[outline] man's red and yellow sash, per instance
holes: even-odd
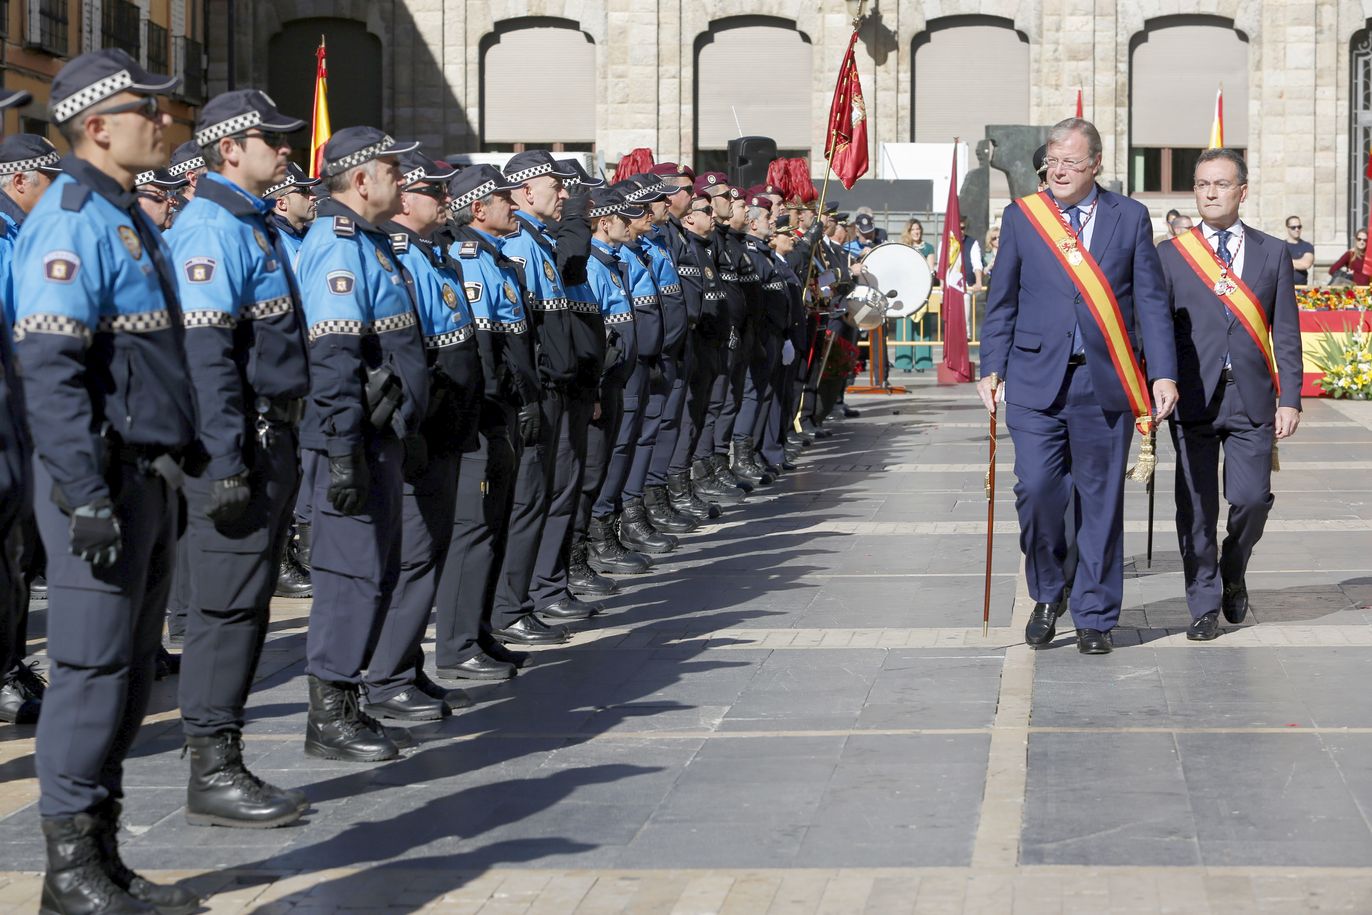
[[[1066,224],[1056,203],[1046,191],[1019,199],[1017,204],[1073,282],[1102,334],[1113,364],[1138,426],[1145,434],[1152,424],[1152,406],[1147,381],[1133,348],[1115,295],[1099,266],[1084,245]]]
[[[1271,330],[1265,313],[1254,294],[1238,275],[1230,273],[1205,239],[1199,226],[1170,240],[1183,259],[1245,329],[1264,356],[1275,389],[1280,395],[1280,384],[1271,341]]]

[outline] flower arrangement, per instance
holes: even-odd
[[[824,368],[822,376],[823,380],[840,380],[845,381],[856,371],[860,358],[860,351],[857,346],[841,336],[835,338],[834,344]]]
[[[1323,288],[1297,288],[1296,293],[1298,308],[1305,311],[1364,310],[1372,306],[1372,287],[1347,286]]]
[[[1316,383],[1325,393],[1334,398],[1372,399],[1372,337],[1362,320],[1366,310],[1360,307],[1358,326],[1340,341],[1326,331],[1321,346],[1321,352],[1312,359],[1325,374]]]

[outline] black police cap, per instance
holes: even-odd
[[[507,162],[503,170],[504,176],[520,185],[539,176],[547,174],[560,179],[569,179],[577,177],[577,173],[565,164],[555,160],[549,151],[539,149],[515,153]]]
[[[5,109],[19,105],[25,104],[32,100],[32,95],[28,91],[22,90],[8,90],[0,89],[0,109]]]
[[[198,116],[194,138],[196,144],[203,148],[223,138],[240,134],[255,127],[263,131],[288,133],[303,129],[305,121],[281,113],[272,99],[263,91],[256,89],[243,89],[221,93],[205,104]]]
[[[587,215],[592,219],[597,219],[612,215],[621,215],[628,219],[633,219],[641,217],[645,211],[642,207],[629,203],[622,192],[613,186],[590,190],[590,208]]]
[[[419,142],[398,142],[379,129],[363,126],[356,126],[342,129],[332,135],[323,150],[323,174],[330,178],[378,158],[397,156],[418,149]]]
[[[183,176],[172,176],[168,169],[156,169],[139,173],[134,180],[134,187],[136,188],[150,185],[165,189],[172,190],[183,187],[189,183],[189,179]]]
[[[262,198],[270,198],[283,192],[297,188],[312,188],[320,184],[322,179],[308,177],[300,166],[293,162],[287,162],[286,173],[282,181],[270,187],[262,194]]]
[[[447,166],[441,166],[429,157],[416,150],[401,154],[397,159],[397,163],[402,173],[401,184],[402,189],[420,183],[445,183],[457,174],[457,169]]]
[[[188,140],[181,144],[174,150],[170,160],[169,172],[173,176],[178,177],[186,175],[193,170],[207,167],[199,146],[194,140]]]
[[[577,186],[589,189],[605,186],[606,180],[602,177],[594,177],[587,172],[578,160],[572,159],[556,160],[556,166],[566,171],[575,172],[575,177],[564,179],[570,186]]]
[[[61,124],[110,97],[125,91],[148,95],[162,94],[171,90],[181,82],[179,77],[149,73],[124,51],[116,48],[107,48],[79,55],[61,68],[52,82],[49,109],[55,122]]]
[[[41,170],[51,174],[59,173],[61,169],[58,165],[60,155],[52,143],[45,138],[35,134],[22,133],[9,136],[0,141],[0,175],[7,175],[34,170]]]
[[[509,179],[498,169],[489,164],[469,165],[456,173],[448,182],[449,192],[452,198],[449,208],[455,212],[497,191],[509,191],[522,186],[522,182]]]
[[[875,231],[875,223],[872,216],[864,213],[857,215],[855,222],[857,230],[860,234],[869,234]]]

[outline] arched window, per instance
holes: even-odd
[[[1029,125],[1029,46],[1027,36],[1015,30],[1011,20],[986,16],[952,16],[931,20],[927,29],[914,39],[912,141],[930,143],[951,143],[956,137],[973,149],[984,138],[987,125]],[[993,169],[990,174],[992,197],[1005,197],[1010,192],[1003,172]]]
[[[1248,132],[1248,37],[1235,30],[1229,20],[1206,16],[1183,16],[1152,20],[1131,44],[1129,190],[1135,192],[1189,193],[1196,159],[1209,142],[1218,89],[1223,88],[1225,146],[1246,149]]]
[[[809,156],[813,126],[811,73],[812,47],[809,37],[795,29],[793,22],[767,17],[737,17],[717,22],[696,41],[696,92],[695,96],[696,138],[695,171],[725,169],[728,141],[741,135],[772,137],[782,156]]]
[[[380,38],[367,31],[364,23],[354,20],[334,18],[308,18],[290,21],[270,39],[268,53],[268,92],[282,111],[308,120],[312,115],[316,65],[315,53],[322,35],[326,39],[328,65],[328,97],[331,127],[336,131],[344,127],[364,125],[384,129],[382,91],[382,48]],[[305,154],[308,158],[308,141],[306,137]]]
[[[1351,78],[1350,82],[1349,213],[1348,238],[1351,240],[1358,230],[1367,228],[1372,182],[1366,178],[1369,154],[1372,149],[1372,28],[1363,28],[1353,35],[1350,47]]]
[[[558,150],[593,150],[596,137],[596,49],[592,39],[573,22],[555,19],[527,18],[502,23],[482,41],[482,148],[486,151],[510,151],[540,147]]]

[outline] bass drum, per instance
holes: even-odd
[[[873,247],[861,261],[861,267],[878,282],[874,284],[885,293],[888,299],[885,318],[919,318],[927,305],[933,283],[933,275],[924,257],[917,250],[898,242],[888,242]]]

